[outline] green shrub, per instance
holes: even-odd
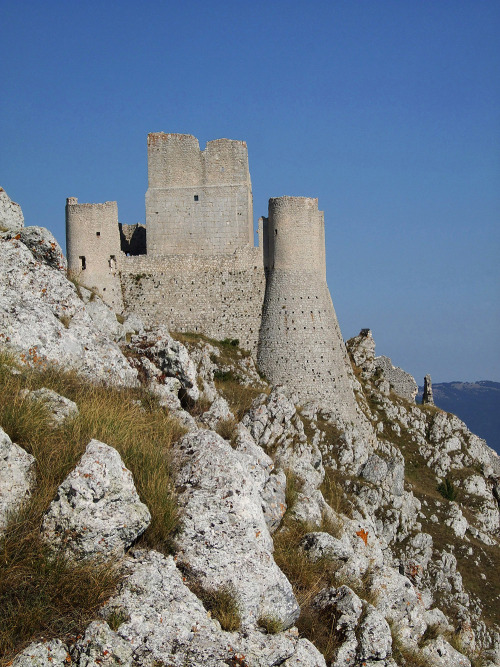
[[[458,495],[458,490],[450,479],[446,478],[442,483],[438,485],[437,489],[440,494],[446,499],[451,501],[455,501]]]

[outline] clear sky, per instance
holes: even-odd
[[[318,197],[320,209],[325,211],[328,281],[344,338],[356,335],[362,327],[372,328],[379,354],[385,354],[420,381],[428,371],[435,381],[500,379],[500,2],[496,0],[267,0],[101,1],[0,0],[0,185],[23,207],[26,223],[49,227],[63,245],[65,197],[76,196],[82,202],[118,201],[120,222],[144,221],[144,197],[147,185],[146,134],[155,130],[197,135],[203,148],[207,140],[223,137],[247,141],[253,187],[255,220],[267,212],[267,198],[286,194]]]

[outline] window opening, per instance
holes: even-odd
[[[85,270],[86,268],[86,260],[85,256],[79,256],[79,257],[81,264],[81,270]]]

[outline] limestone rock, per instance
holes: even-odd
[[[222,665],[245,664],[260,667],[282,664],[291,667],[325,667],[324,659],[308,641],[299,638],[294,630],[273,635],[264,635],[257,631],[248,629],[243,632],[224,632],[218,623],[204,608],[200,600],[187,587],[172,557],[166,557],[156,552],[136,550],[123,564],[125,576],[116,596],[109,601],[102,610],[101,615],[105,621],[96,621],[89,626],[83,638],[77,642],[73,655],[75,664],[82,667],[98,664],[119,664],[145,666],[161,663],[176,667],[218,667]]]
[[[20,205],[10,199],[5,190],[0,186],[0,228],[17,231],[21,230],[24,226],[24,217]]]
[[[196,380],[196,369],[184,345],[173,339],[164,327],[158,327],[153,330],[132,336],[127,348],[133,353],[145,357],[159,369],[160,376],[177,378],[180,382],[189,398],[196,401],[199,397],[199,391]]]
[[[51,232],[46,228],[35,226],[22,227],[17,233],[10,232],[3,235],[3,239],[10,239],[15,238],[20,240],[32,253],[37,260],[65,274],[67,269],[67,264],[66,259],[59,244]]]
[[[469,659],[452,647],[441,635],[437,639],[430,641],[427,645],[423,647],[422,652],[431,662],[434,667],[471,667],[471,663]]]
[[[78,290],[85,305],[86,311],[90,316],[95,326],[99,331],[117,341],[123,337],[123,327],[117,319],[116,315],[112,308],[107,304],[94,292],[80,285]]]
[[[175,448],[182,461],[177,481],[181,492],[179,499],[182,510],[183,527],[178,540],[178,561],[186,565],[205,588],[217,589],[230,584],[235,590],[240,602],[242,618],[245,625],[252,625],[262,616],[270,616],[279,619],[287,628],[298,617],[299,609],[288,581],[276,565],[272,556],[273,544],[263,515],[261,498],[239,457],[225,440],[213,432],[200,430],[185,436]]]
[[[43,404],[50,414],[53,425],[58,426],[62,424],[65,420],[76,417],[79,413],[78,407],[75,402],[59,394],[53,390],[46,388],[42,388],[34,391],[25,390],[21,393],[29,400],[39,401]]]
[[[347,537],[343,535],[341,539],[334,537],[328,533],[322,532],[313,532],[305,535],[301,543],[301,547],[307,554],[310,559],[314,561],[326,558],[336,560],[347,560],[354,555],[354,550]]]
[[[88,445],[79,463],[59,487],[56,498],[51,504],[43,520],[42,527],[42,536],[54,547],[63,548],[77,560],[98,557],[104,558],[119,557],[148,526],[151,518],[147,507],[139,500],[130,471],[125,467],[121,458],[116,450],[96,440],[92,440]]]
[[[381,660],[387,658],[392,653],[392,638],[390,628],[386,620],[372,605],[368,604],[358,629],[358,660]]]
[[[222,397],[218,396],[213,402],[208,411],[204,412],[200,420],[211,429],[215,428],[219,422],[234,419],[234,415],[232,413],[226,400]]]
[[[14,667],[65,667],[72,662],[66,645],[58,639],[36,643],[31,644],[19,654],[16,657],[11,664]]]
[[[0,343],[7,344],[20,354],[29,363],[37,367],[47,362],[73,368],[94,381],[112,384],[132,386],[137,384],[137,372],[132,369],[115,343],[96,329],[83,303],[78,297],[75,286],[64,277],[63,273],[42,262],[17,238],[5,239],[0,236]]]
[[[346,344],[348,350],[352,357],[355,364],[363,373],[366,377],[370,377],[373,373],[375,368],[375,342],[370,329],[362,329],[359,334],[359,335],[348,340]]]
[[[273,461],[260,446],[256,444],[249,432],[242,424],[238,424],[236,434],[235,449],[241,461],[251,476],[256,488],[260,495],[265,520],[268,528],[271,533],[278,528],[287,508],[286,501],[286,477],[282,469],[275,470]]]
[[[7,523],[10,514],[20,508],[21,504],[29,498],[35,481],[35,458],[16,444],[12,443],[8,435],[0,427],[0,533]]]
[[[422,404],[434,405],[434,404],[431,375],[427,374],[424,378],[424,387],[422,400]]]

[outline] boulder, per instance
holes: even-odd
[[[77,641],[73,655],[75,664],[82,667],[98,664],[133,664],[139,667],[163,664],[175,667],[219,667],[223,665],[251,665],[257,667],[268,667],[272,665],[284,665],[290,667],[325,667],[324,658],[307,640],[299,639],[297,632],[293,630],[272,635],[265,635],[255,630],[224,632],[213,614],[207,612],[202,603],[187,586],[172,557],[166,557],[156,552],[136,550],[123,562],[124,578],[117,593],[101,611],[102,621],[96,621],[88,627],[83,638]]]
[[[133,482],[132,475],[126,467],[117,451],[105,444],[93,439],[88,445],[85,452],[76,468],[71,472],[61,485],[42,522],[42,536],[53,548],[64,548],[68,554],[77,560],[100,557],[104,559],[123,556],[124,552],[148,526],[151,518],[147,507],[140,501]]]
[[[31,644],[27,647],[10,663],[11,667],[67,667],[71,662],[71,658],[68,651],[68,647],[64,643],[57,639],[46,641]]]
[[[38,401],[43,404],[50,414],[51,420],[54,426],[60,426],[65,420],[76,417],[79,413],[76,403],[52,390],[47,388],[30,391],[25,389],[20,393],[28,400]]]
[[[183,344],[173,339],[165,327],[157,327],[153,330],[134,335],[126,346],[128,350],[139,358],[144,357],[152,363],[158,370],[158,380],[161,384],[162,378],[178,378],[185,392],[189,398],[195,401],[200,397],[196,379],[196,368]]]
[[[13,231],[2,236],[6,239],[19,239],[32,253],[37,260],[65,274],[67,270],[67,262],[65,257],[59,244],[51,232],[46,228],[35,226],[30,226],[21,228],[17,233]]]
[[[180,491],[179,501],[182,509],[182,529],[178,539],[178,561],[190,570],[204,588],[215,589],[230,586],[235,590],[241,609],[242,620],[245,626],[255,624],[260,617],[267,616],[279,619],[284,627],[289,627],[299,615],[299,608],[289,583],[272,558],[273,544],[264,517],[260,495],[239,456],[224,439],[212,431],[201,430],[185,436],[173,449],[182,461],[177,480]]]
[[[8,435],[0,427],[0,534],[7,524],[11,513],[19,509],[23,502],[30,497],[35,481],[35,458],[16,444],[12,443]]]

